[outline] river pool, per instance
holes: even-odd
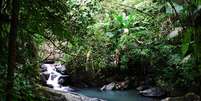
[[[82,89],[78,92],[80,93],[87,96],[92,97],[94,97],[104,99],[108,101],[159,101],[159,100],[146,97],[144,97],[140,95],[138,95],[136,90],[132,90],[118,91],[102,91],[95,89],[90,88],[90,89],[88,88],[86,89]]]

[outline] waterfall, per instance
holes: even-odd
[[[46,71],[42,73],[49,74],[49,76],[46,82],[47,85],[49,85],[53,86],[54,91],[55,90],[69,92],[75,91],[75,90],[67,86],[61,86],[63,85],[59,84],[59,80],[64,77],[68,77],[68,75],[62,75],[61,73],[57,72],[57,69],[61,67],[63,65],[58,64],[60,65],[56,64],[44,64],[40,67],[43,68],[45,67],[46,69]]]

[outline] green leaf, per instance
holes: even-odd
[[[116,20],[120,23],[124,22],[123,21],[123,17],[124,16],[119,15],[115,16]]]
[[[182,53],[183,55],[187,55],[186,54],[189,49],[190,44],[191,40],[192,32],[193,34],[193,30],[194,29],[191,28],[187,29],[188,30],[184,33],[184,37],[182,41],[182,49],[181,47]]]

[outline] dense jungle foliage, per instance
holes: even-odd
[[[50,42],[58,50],[63,53],[63,57],[56,60],[67,65],[71,75],[84,73],[86,72],[94,76],[86,80],[108,82],[108,78],[113,76],[118,74],[118,79],[130,78],[135,81],[144,81],[149,80],[152,84],[164,88],[169,91],[176,89],[181,89],[187,91],[192,91],[201,95],[201,27],[201,0],[41,0],[0,0],[0,59],[0,101],[9,100],[5,98],[12,94],[15,101],[43,101],[46,97],[37,96],[37,86],[39,83],[39,68],[41,63],[46,58],[45,54],[42,50],[44,43]]]

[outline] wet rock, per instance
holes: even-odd
[[[43,64],[40,66],[40,72],[46,72],[47,70],[47,66]]]
[[[127,81],[118,82],[116,83],[115,88],[117,90],[122,90],[127,89],[129,84],[129,80],[125,80]]]
[[[69,80],[69,76],[67,75],[63,75],[59,78],[58,82],[60,85],[65,86],[69,83],[67,83],[65,82]]]
[[[64,85],[64,83],[66,79],[61,77],[60,77],[58,81],[58,84],[62,85],[63,87]]]
[[[57,72],[61,73],[62,75],[66,75],[67,73],[67,71],[65,65],[57,64],[53,65],[55,66]]]
[[[52,59],[46,59],[48,60],[44,60],[43,63],[46,64],[54,64],[56,62]]]
[[[63,87],[63,91],[68,92],[74,92],[79,91],[77,89],[67,86],[65,87]]]
[[[107,85],[105,85],[100,89],[101,91],[106,90],[113,90],[114,89],[116,84],[114,83],[116,82],[113,82]]]
[[[151,88],[140,91],[139,90],[139,94],[140,94],[147,97],[161,97],[165,95],[165,92],[161,89],[157,87],[151,87]]]
[[[139,91],[140,91],[151,88],[151,86],[149,85],[142,85],[140,86],[139,86],[135,89]]]
[[[42,85],[46,85],[46,79],[44,75],[42,74],[40,74],[40,81]]]
[[[50,75],[51,74],[47,73],[43,72],[45,73],[40,73],[40,80],[42,85],[46,85],[47,82],[46,82],[48,79]]]
[[[125,80],[127,81],[117,82],[113,82],[107,85],[105,85],[100,89],[101,91],[106,90],[122,90],[127,89],[129,84],[129,80]]]
[[[57,91],[47,87],[41,87],[41,86],[38,88],[39,96],[44,96],[49,99],[47,100],[50,101],[105,101],[107,100],[103,100],[101,99],[88,97],[77,93],[69,92],[63,92]]]
[[[199,96],[194,93],[187,93],[186,95],[179,97],[168,97],[160,101],[200,101],[200,96]]]

